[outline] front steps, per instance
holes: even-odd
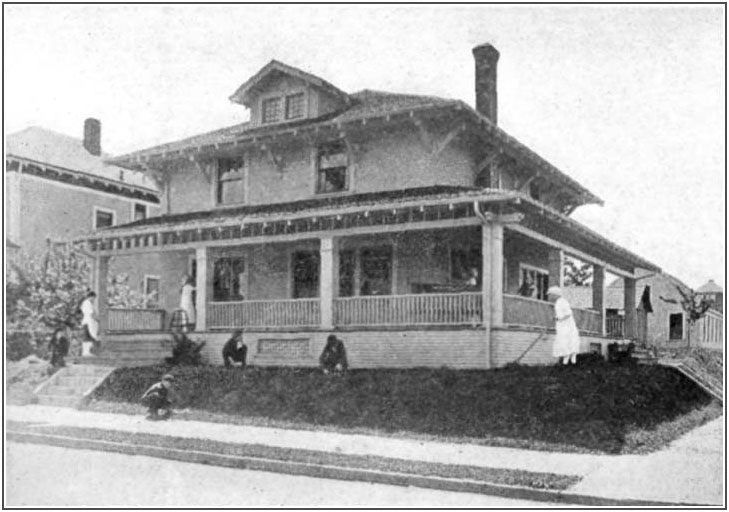
[[[96,387],[113,371],[113,367],[94,365],[87,365],[71,364],[61,369],[38,387],[34,393],[37,398],[37,403],[44,405],[74,408],[81,404],[89,393]]]
[[[153,333],[124,333],[109,335],[102,345],[101,353],[95,356],[78,358],[77,363],[85,365],[101,365],[115,367],[128,367],[158,365],[164,363],[164,358],[171,356],[171,334],[164,332],[157,332]]]

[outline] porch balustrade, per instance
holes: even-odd
[[[165,329],[165,310],[159,309],[136,309],[108,308],[108,330],[112,332],[125,331],[159,331]]]
[[[379,296],[364,296],[334,299],[334,324],[340,326],[440,325],[479,325],[482,321],[482,298],[480,293],[455,293],[451,294],[418,294]]]
[[[605,329],[607,337],[613,337],[620,338],[624,336],[624,318],[617,316],[607,316],[605,322]]]
[[[222,302],[212,302],[207,304],[207,324],[209,328],[266,327],[304,327],[319,326],[321,321],[321,313],[320,302],[319,298],[306,299]]]
[[[537,326],[547,328],[554,328],[555,324],[554,317],[554,305],[550,302],[524,297],[504,294],[504,324]],[[574,318],[579,331],[599,334],[601,331],[601,318],[598,311],[572,308]]]
[[[599,312],[593,310],[573,308],[573,313],[578,330],[582,332],[587,332],[596,334],[600,334],[602,330],[601,327],[601,317]]]

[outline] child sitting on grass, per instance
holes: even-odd
[[[163,376],[161,381],[152,385],[143,395],[140,400],[142,404],[148,408],[148,412],[147,419],[152,420],[164,420],[169,418],[172,413],[172,404],[169,398],[169,393],[171,389],[174,379],[173,375],[167,374]]]

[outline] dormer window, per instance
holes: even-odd
[[[317,187],[316,192],[320,194],[343,192],[348,190],[349,186],[348,180],[347,151],[346,145],[341,141],[328,144],[319,147],[317,158]]]
[[[267,124],[298,119],[305,117],[305,94],[302,92],[283,96],[271,97],[262,100],[261,107],[261,120],[263,124]]]
[[[286,96],[286,119],[291,120],[300,118],[304,117],[304,93],[299,93]]]
[[[281,117],[281,100],[280,96],[275,98],[270,98],[263,100],[262,105],[262,123],[271,123],[279,121]]]

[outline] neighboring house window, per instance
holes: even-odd
[[[245,202],[245,172],[243,158],[225,158],[218,161],[217,200],[218,204],[233,204]]]
[[[683,313],[678,313],[676,314],[669,314],[669,340],[683,340]]]
[[[318,150],[317,161],[317,193],[333,193],[346,191],[348,187],[347,158],[347,152],[345,144],[342,141],[321,146]]]
[[[286,120],[296,119],[304,117],[304,93],[299,93],[295,94],[286,96]]]
[[[132,220],[134,221],[143,220],[147,218],[147,205],[139,203],[133,203],[133,216]]]
[[[360,256],[361,266],[360,295],[390,295],[392,288],[392,268],[393,254],[392,247],[377,247],[375,248],[365,248],[361,250]]]
[[[94,218],[93,229],[100,229],[110,227],[115,225],[115,212],[112,210],[108,210],[97,207],[94,207],[94,213],[93,211]]]
[[[278,97],[272,98],[264,99],[262,103],[262,123],[272,123],[280,120],[282,111],[281,103],[283,98]]]
[[[240,257],[224,257],[215,260],[213,272],[213,301],[240,301],[245,300],[247,293],[247,281],[246,262],[244,258]]]
[[[159,301],[160,279],[158,276],[148,276],[148,275],[144,277],[144,294],[146,298],[146,308],[159,308]]]
[[[549,275],[546,270],[522,264],[519,265],[519,289],[521,290],[524,283],[528,278],[532,284],[533,290],[531,298],[542,300],[547,300],[547,290],[549,286]]]

